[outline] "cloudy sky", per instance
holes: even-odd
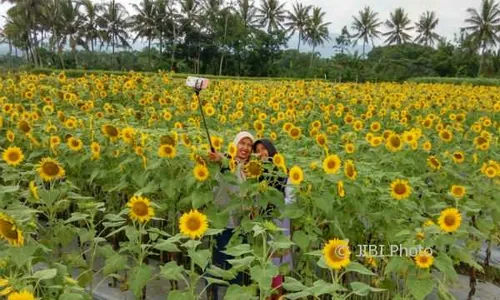
[[[373,10],[379,13],[380,19],[385,21],[388,18],[391,11],[398,7],[402,7],[407,11],[412,22],[416,22],[420,14],[426,10],[432,10],[436,12],[439,19],[439,23],[436,30],[438,34],[446,37],[451,40],[460,27],[464,26],[464,21],[467,16],[466,9],[470,7],[480,7],[481,0],[300,0],[307,5],[314,5],[323,8],[326,12],[326,21],[332,22],[329,29],[332,41],[319,49],[323,56],[331,56],[333,53],[334,38],[340,33],[342,27],[352,23],[352,16],[357,14],[359,10],[366,6],[370,6]],[[141,0],[120,0],[130,12],[131,10],[131,3],[141,3]],[[0,15],[4,17],[6,10],[11,6],[8,4],[0,4]],[[291,9],[296,0],[287,0],[286,8]],[[295,37],[289,42],[291,48],[296,47],[297,41]],[[4,22],[4,18],[0,17],[0,27]],[[255,0],[256,5],[260,4],[260,0]],[[93,0],[97,2],[104,2],[101,0]],[[305,45],[303,51],[308,49]]]

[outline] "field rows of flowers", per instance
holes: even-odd
[[[500,123],[500,88],[417,84],[334,84],[323,82],[269,82],[217,81],[200,95],[214,147],[220,152],[234,153],[233,137],[239,130],[248,130],[259,138],[270,138],[278,148],[272,171],[289,177],[296,201],[285,205],[282,194],[258,178],[268,166],[253,158],[247,166],[248,177],[226,207],[215,204],[213,190],[223,180],[232,181],[232,173],[221,175],[219,166],[208,159],[209,148],[202,125],[199,102],[191,90],[165,73],[150,75],[135,73],[122,76],[93,75],[70,79],[62,73],[49,76],[28,74],[9,75],[0,80],[0,295],[12,300],[47,299],[89,299],[98,285],[92,283],[96,274],[114,279],[116,285],[144,298],[145,286],[156,279],[170,280],[168,299],[198,299],[210,291],[209,285],[228,285],[226,299],[267,299],[275,292],[270,283],[278,274],[285,275],[283,296],[288,299],[351,299],[366,296],[371,299],[425,299],[433,290],[443,299],[453,299],[448,287],[457,277],[458,266],[482,272],[485,262],[477,262],[474,254],[485,242],[490,248],[500,244],[500,155],[498,151]],[[227,270],[211,264],[214,237],[223,230],[231,213],[243,219],[225,252],[233,257]],[[287,252],[293,254],[293,264],[273,265],[272,258]],[[292,235],[286,236],[273,219],[291,219]],[[230,282],[241,271],[249,278],[244,287]],[[415,253],[387,253],[396,244],[401,249],[420,249]],[[274,205],[272,218],[258,213],[268,203]],[[152,259],[160,262],[159,271],[148,264]],[[378,251],[370,251],[366,245],[375,245]]]

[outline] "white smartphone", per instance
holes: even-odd
[[[202,78],[189,76],[186,80],[186,85],[193,88],[198,90],[202,90],[208,87],[209,80],[205,78]]]

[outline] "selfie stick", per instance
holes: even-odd
[[[195,87],[194,89],[198,100],[199,106],[200,111],[202,116],[203,122],[207,136],[209,142],[210,148],[212,152],[215,152],[215,148],[213,147],[209,132],[203,110],[202,105],[199,94],[201,90],[201,88],[203,84],[203,80],[199,80],[199,78],[196,82]]]

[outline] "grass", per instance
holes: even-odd
[[[418,77],[416,78],[411,78],[407,80],[408,82],[423,83],[449,84],[462,85],[473,85],[496,86],[500,86],[500,78],[467,78],[445,77]]]
[[[287,81],[294,80],[292,81],[301,80],[307,81],[320,80],[325,80],[321,78],[317,79],[311,78],[296,78],[274,77],[254,77],[222,76],[203,74],[172,73],[171,77],[174,78],[184,79],[189,76],[204,77],[202,78],[225,80],[250,80],[259,81],[264,80],[269,81]],[[130,73],[130,71],[120,71],[98,70],[67,69],[65,70],[45,68],[35,68],[28,71],[28,72],[36,74],[45,74],[49,75],[53,73],[58,73],[64,71],[67,77],[80,77],[86,75],[84,74],[91,75],[91,74],[98,75],[104,74],[109,75],[125,75]],[[146,74],[157,74],[154,72],[140,72]]]

